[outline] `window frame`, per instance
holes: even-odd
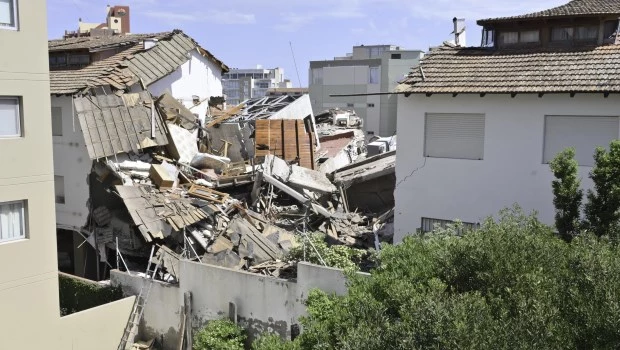
[[[15,238],[6,239],[0,238],[0,245],[6,243],[29,239],[28,215],[28,201],[25,199],[21,200],[15,200],[3,202],[0,202],[0,206],[5,205],[17,204],[17,203],[21,204],[21,227],[22,231],[20,236]]]
[[[549,125],[549,119],[556,118],[608,118],[614,120],[617,124],[616,132],[613,138],[604,145],[598,145],[608,149],[609,144],[612,140],[620,138],[620,116],[614,115],[585,115],[581,114],[579,115],[557,114],[545,114],[543,119],[542,150],[541,164],[548,165],[550,162],[562,149],[552,154],[550,154],[546,158],[549,139],[548,140]],[[590,162],[586,163],[578,161],[580,160],[579,148],[576,148],[575,160],[577,161],[579,167],[588,167],[592,168],[594,165],[594,161],[593,156],[595,151],[595,147],[591,149],[591,153]],[[588,124],[592,124],[590,120]],[[575,147],[573,145],[567,147]]]
[[[19,96],[0,96],[0,100],[12,100],[16,101],[17,110],[16,117],[16,121],[18,132],[17,134],[6,135],[0,134],[0,139],[7,139],[22,138],[24,134],[23,128],[22,105],[22,98]]]
[[[55,199],[55,203],[58,204],[66,204],[65,179],[64,181],[65,177],[60,175],[54,175],[54,181]],[[60,183],[61,184],[62,190],[62,195],[60,196],[58,191],[60,188],[56,186]]]
[[[0,24],[0,30],[5,30],[18,31],[19,29],[19,19],[18,12],[19,14],[18,7],[18,0],[8,0],[12,5],[13,25],[8,25]]]
[[[486,130],[486,113],[432,113],[426,112],[424,118],[424,128],[423,151],[423,157],[426,158],[449,159],[459,160],[478,161],[483,161],[485,156]],[[434,116],[441,117],[451,116],[464,117],[468,116],[473,117],[482,117],[482,141],[481,148],[480,157],[469,157],[457,156],[453,155],[447,156],[429,155],[429,119]]]
[[[379,84],[380,82],[380,67],[378,66],[370,66],[368,70],[368,84]],[[374,77],[375,78],[373,81],[373,71],[376,72],[376,73]]]

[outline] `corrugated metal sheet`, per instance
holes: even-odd
[[[90,158],[95,159],[114,155],[119,153],[132,151],[136,152],[141,149],[159,145],[164,145],[168,143],[164,130],[164,126],[159,113],[155,110],[155,137],[151,139],[152,108],[152,98],[148,92],[142,92],[138,94],[125,94],[126,99],[115,95],[91,96],[80,97],[74,99],[75,110],[78,117]],[[130,98],[132,102],[126,103]]]

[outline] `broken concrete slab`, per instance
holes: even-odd
[[[292,165],[290,174],[287,181],[292,186],[310,190],[311,191],[323,193],[333,193],[337,191],[337,189],[322,172],[313,170],[294,165]]]

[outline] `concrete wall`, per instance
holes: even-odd
[[[325,291],[340,294],[346,293],[346,278],[341,270],[304,263],[298,264],[298,276],[295,282],[214,266],[186,261],[180,261],[179,285],[171,285],[155,281],[145,311],[141,328],[142,336],[148,338],[163,335],[164,349],[173,349],[178,339],[178,332],[181,321],[181,313],[184,292],[192,291],[192,326],[195,331],[205,326],[208,321],[216,319],[227,318],[229,314],[229,303],[235,303],[239,323],[247,329],[251,340],[265,331],[276,332],[283,337],[290,338],[291,325],[298,323],[298,318],[307,313],[303,303],[311,289],[318,288]],[[144,280],[137,276],[131,276],[124,272],[111,271],[112,284],[121,286],[126,295],[138,294]]]
[[[66,321],[60,318],[55,225],[52,132],[51,126],[49,76],[47,55],[46,4],[44,0],[19,1],[19,31],[0,29],[0,41],[3,53],[0,58],[0,96],[21,96],[22,108],[22,137],[12,138],[0,138],[0,163],[2,167],[0,174],[0,202],[26,200],[26,239],[0,243],[0,349],[110,349],[110,345],[119,340],[131,306],[131,299],[116,303],[110,308],[106,306],[81,313]]]
[[[212,96],[221,96],[223,93],[221,80],[222,72],[220,67],[210,59],[204,57],[195,50],[191,52],[191,58],[175,71],[171,74],[149,85],[148,90],[153,94],[158,96],[167,91],[171,93],[174,98],[182,100],[183,104],[193,112],[197,114],[204,120],[208,104],[204,103],[195,107],[192,98],[193,95],[197,95],[201,101]]]
[[[553,177],[548,165],[542,163],[545,115],[587,115],[619,116],[620,96],[614,94],[605,99],[601,94],[577,94],[573,99],[566,94],[544,95],[541,99],[536,95],[520,94],[513,98],[508,95],[487,95],[482,98],[477,95],[435,95],[428,97],[423,95],[399,96],[398,115],[399,140],[396,171],[397,183],[402,181],[395,192],[396,209],[395,214],[395,242],[401,241],[403,237],[420,227],[422,217],[451,220],[457,218],[467,222],[478,222],[502,209],[517,203],[527,211],[536,210],[544,224],[554,224],[551,182]],[[424,140],[424,120],[426,112],[447,113],[485,113],[484,160],[423,158]],[[583,189],[591,188],[592,183],[588,176],[591,167],[579,166]]]
[[[88,154],[83,134],[77,117],[74,112],[71,96],[51,96],[51,107],[61,108],[62,114],[62,136],[53,136],[54,175],[64,177],[65,203],[56,203],[56,220],[59,227],[78,230],[86,223],[89,211],[87,204],[89,197],[89,186],[86,179],[90,173],[92,162]]]

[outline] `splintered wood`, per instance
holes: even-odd
[[[222,204],[229,196],[228,194],[216,191],[206,187],[194,184],[193,184],[187,193],[191,196]]]
[[[299,160],[299,165],[311,169],[315,169],[314,153],[315,143],[315,135],[311,132],[307,131],[303,120],[273,120],[263,119],[261,120],[256,120],[255,153],[255,157],[261,157],[270,154],[277,156],[287,161]]]

